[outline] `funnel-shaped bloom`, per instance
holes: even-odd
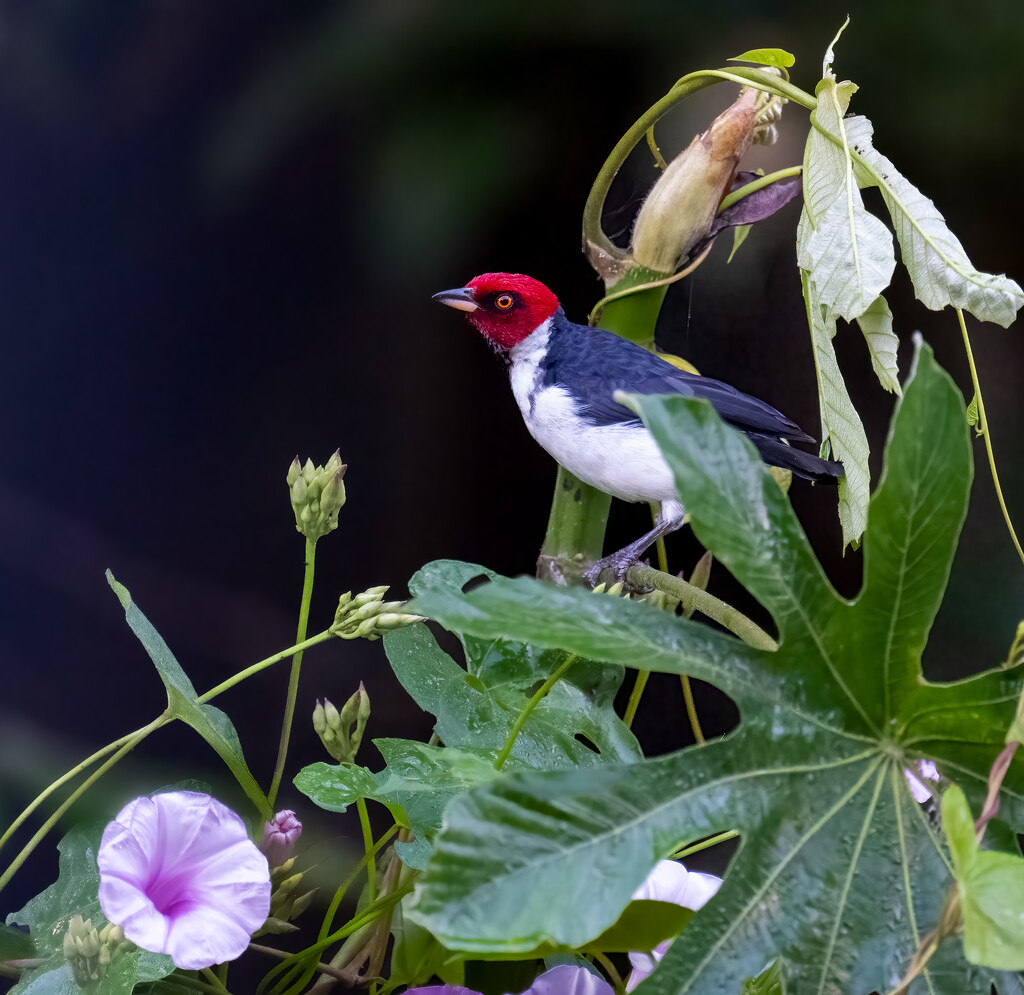
[[[264,923],[270,907],[271,885],[267,860],[248,836],[241,818],[215,799],[202,793],[179,791],[138,798],[126,805],[105,829],[97,857],[100,873],[99,900],[105,916],[122,927],[126,937],[145,950],[169,954],[178,968],[194,970],[235,959],[246,949],[252,934]]]
[[[664,860],[659,862],[632,896],[633,900],[652,900],[673,903],[689,909],[698,910],[716,893],[723,881],[716,876],[700,872],[688,871],[681,862]],[[630,952],[629,957],[633,969],[626,985],[627,992],[631,991],[652,972],[670,945],[670,940],[660,944],[650,953]]]
[[[560,965],[542,973],[522,995],[613,995],[613,988],[606,980],[584,968],[572,965]],[[405,995],[480,995],[473,990],[459,986],[441,985],[406,990]]]

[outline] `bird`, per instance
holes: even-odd
[[[836,484],[844,472],[842,464],[795,449],[790,443],[814,443],[813,437],[772,406],[721,381],[681,370],[648,350],[608,331],[570,322],[554,293],[540,281],[519,273],[483,273],[461,287],[433,294],[433,300],[466,313],[468,320],[507,362],[512,391],[530,435],[562,466],[579,479],[620,500],[661,504],[653,528],[627,547],[594,563],[582,576],[593,585],[607,568],[619,580],[658,538],[683,526],[684,512],[673,474],[638,415],[614,399],[616,390],[637,394],[676,394],[708,400],[723,420],[746,434],[766,463],[791,470],[796,476],[818,483]]]

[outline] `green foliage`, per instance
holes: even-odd
[[[75,981],[63,951],[63,939],[72,918],[79,913],[99,927],[106,922],[98,901],[99,876],[96,855],[103,827],[95,825],[72,829],[57,846],[60,853],[58,880],[30,901],[20,910],[7,916],[7,923],[28,926],[42,964],[24,975],[12,991],[12,995],[80,995],[82,990]],[[170,957],[136,949],[117,957],[103,983],[103,995],[128,995],[136,983],[164,978],[174,970]]]
[[[641,398],[641,412],[672,467],[696,534],[772,614],[779,629],[780,649],[772,654],[638,603],[519,580],[496,579],[466,595],[450,589],[421,592],[415,609],[481,638],[504,636],[619,664],[697,676],[728,692],[741,711],[740,728],[722,740],[638,764],[509,776],[453,801],[411,914],[449,947],[513,955],[550,939],[581,948],[610,926],[653,864],[681,843],[735,828],[743,841],[719,893],[683,932],[643,990],[652,992],[735,992],[769,960],[784,956],[792,984],[852,991],[888,990],[937,919],[949,881],[945,848],[907,789],[903,770],[926,756],[978,794],[1014,712],[1021,675],[1000,669],[946,686],[923,681],[919,661],[947,579],[971,484],[971,462],[962,397],[925,348],[921,351],[894,420],[881,486],[871,502],[863,591],[852,603],[838,597],[827,582],[788,503],[743,438],[724,426],[709,406],[680,398]],[[930,982],[939,992],[988,993],[989,973],[972,972],[957,949],[945,949]],[[1020,828],[1024,771],[1018,762],[1006,777],[1003,805],[1011,827]]]
[[[423,625],[388,633],[383,643],[398,680],[420,707],[437,717],[436,734],[448,746],[498,751],[505,743],[518,716],[536,687],[562,663],[565,655],[503,637],[497,633],[481,640],[458,628],[466,660],[465,670],[443,651]],[[614,712],[614,698],[624,676],[623,667],[591,663],[584,654],[530,714],[511,751],[511,759],[537,769],[590,766],[613,760],[632,762],[643,756],[635,738]],[[410,591],[415,595],[460,600],[463,586],[476,578],[496,576],[485,568],[455,561],[429,563],[410,580]]]
[[[942,820],[954,867],[963,918],[963,939],[965,956],[973,963],[1004,970],[1024,970],[1024,857],[981,849],[976,841],[975,827],[964,792],[955,784],[947,789],[942,798]]]
[[[731,57],[728,61],[739,62],[746,62],[783,68],[791,68],[795,63],[795,57],[790,53],[780,48],[760,48],[747,51],[735,57]]]
[[[106,574],[108,582],[124,608],[128,624],[149,655],[167,692],[169,714],[190,726],[214,749],[231,771],[264,820],[270,820],[275,813],[247,767],[237,733],[229,717],[221,710],[209,704],[196,704],[197,692],[161,636],[133,601],[127,588],[115,580],[109,569]]]

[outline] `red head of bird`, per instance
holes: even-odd
[[[518,344],[555,313],[558,307],[557,297],[543,284],[529,276],[509,273],[486,273],[475,277],[463,287],[434,294],[433,299],[452,307],[465,311],[469,320],[496,349],[506,351]]]

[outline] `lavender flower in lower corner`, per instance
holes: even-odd
[[[680,861],[662,860],[655,867],[645,880],[632,895],[632,900],[651,900],[674,903],[688,909],[699,910],[717,892],[723,880],[715,875],[687,870]],[[633,969],[626,985],[626,991],[630,992],[653,972],[658,962],[664,955],[672,941],[667,939],[650,952],[630,952],[629,957]]]
[[[581,967],[573,965],[560,965],[546,971],[537,977],[533,983],[522,995],[614,995],[612,986],[603,978]],[[477,991],[460,986],[442,985],[408,989],[403,995],[481,995]]]
[[[265,922],[270,906],[271,888],[268,861],[249,838],[241,818],[213,797],[197,792],[179,791],[138,798],[126,805],[105,829],[97,856],[100,873],[99,900],[105,916],[122,927],[125,937],[147,951],[169,954],[177,968],[196,970],[237,958],[246,949],[252,934]]]

